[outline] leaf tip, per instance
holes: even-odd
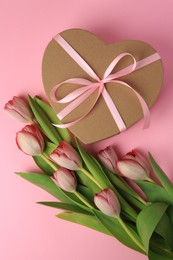
[[[22,176],[22,173],[20,172],[13,172],[17,175]]]
[[[34,98],[37,102],[38,101],[42,100],[40,96],[36,95]]]
[[[31,100],[32,100],[32,98],[28,93],[28,99]]]

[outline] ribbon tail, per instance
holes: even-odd
[[[116,80],[112,80],[111,82],[119,83],[127,87],[132,90],[137,97],[139,101],[143,112],[144,118],[144,122],[143,129],[145,129],[149,127],[150,123],[150,112],[148,106],[142,96],[135,90],[129,85],[126,83],[122,81]]]
[[[150,125],[150,112],[148,107],[146,103],[140,94],[133,89],[133,90],[138,98],[139,100],[143,111],[144,119],[143,129],[145,129],[149,127]]]
[[[108,108],[109,108],[111,114],[114,119],[115,123],[117,124],[118,128],[120,131],[121,132],[126,130],[126,127],[124,122],[119,112],[114,103],[107,90],[105,89],[107,88],[104,88],[102,94],[103,97],[106,103]]]

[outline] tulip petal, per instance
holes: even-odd
[[[77,165],[82,166],[81,159],[75,149],[65,141],[62,141],[60,144],[60,148],[62,148],[67,157],[71,160],[75,162],[76,162]]]
[[[59,166],[64,167],[70,170],[75,170],[79,169],[78,165],[73,161],[68,159],[70,158],[66,157],[66,155],[60,155],[60,157],[57,153],[56,155],[56,152],[53,152],[50,156],[53,161],[59,165]]]
[[[8,114],[10,117],[20,122],[26,123],[29,121],[27,120],[20,114],[16,111],[15,110],[11,110],[6,107],[4,109]]]
[[[58,186],[62,189],[68,192],[72,192],[76,190],[77,182],[75,175],[73,172],[64,168],[60,168],[54,173],[53,180],[56,184]]]
[[[94,199],[95,204],[100,210],[101,211],[105,214],[111,216],[115,216],[120,214],[120,205],[118,200],[116,196],[112,190],[110,189],[106,189],[104,190],[103,190],[97,194],[95,194]]]
[[[20,150],[29,155],[34,156],[38,155],[42,153],[44,149],[44,139],[40,131],[33,125],[27,125],[20,131],[16,134],[16,142]]]
[[[99,155],[98,155],[100,162],[108,169],[112,172],[116,172],[115,171],[116,166],[115,168],[113,164],[108,158],[103,157]]]
[[[144,168],[138,163],[133,160],[129,159],[124,159],[126,160],[119,160],[117,163],[117,167],[119,172],[124,176],[130,179],[135,180],[146,180],[148,177],[146,172]]]
[[[62,173],[59,173],[59,184],[61,188],[69,192],[71,192],[75,190],[76,188],[76,182],[73,176],[71,174],[71,176],[67,174],[64,176],[63,177]]]
[[[21,122],[31,122],[33,118],[34,117],[30,108],[28,104],[23,98],[17,97],[13,97],[13,99],[7,102],[3,110],[6,110],[11,117]]]
[[[24,99],[17,97],[13,97],[13,103],[16,110],[18,112],[24,117],[30,119],[28,118],[33,118],[33,115],[29,106]]]
[[[24,130],[27,132],[29,132],[35,136],[37,140],[40,145],[40,147],[44,147],[44,139],[41,133],[38,128],[37,128],[33,125],[27,125],[29,126],[25,126]]]
[[[116,165],[116,161],[117,163],[118,158],[113,148],[114,147],[109,146],[99,152],[98,155],[98,157],[102,164],[108,169],[112,172],[115,173],[117,172]]]
[[[128,152],[124,157],[123,155],[123,159],[130,159],[134,160],[140,164],[143,168],[149,171],[149,167],[147,162],[145,158],[138,152],[135,150],[130,151],[132,152]]]
[[[111,205],[114,210],[114,213],[115,211],[118,216],[120,213],[120,205],[118,200],[115,194],[111,189],[107,189],[107,196],[109,204],[110,205]]]
[[[62,141],[56,149],[52,152],[50,156],[52,160],[54,160],[57,164],[70,170],[78,170],[82,167],[82,163],[81,159],[78,154],[73,147],[69,145],[66,141]]]
[[[113,207],[110,205],[109,204],[107,200],[102,196],[98,196],[100,195],[96,196],[95,195],[94,201],[97,207],[105,214],[110,216],[114,216],[115,214]]]
[[[16,142],[17,144],[20,150],[21,150],[25,153],[29,155],[33,155],[31,156],[37,155],[41,153],[41,148],[37,140],[32,134],[28,133],[27,134],[25,133],[19,132],[17,133]]]

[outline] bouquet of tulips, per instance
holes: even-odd
[[[149,152],[149,162],[139,153],[134,150],[128,153],[119,160],[113,147],[108,147],[98,153],[98,159],[85,151],[77,139],[73,138],[73,142],[67,129],[58,129],[53,125],[61,123],[52,108],[39,97],[33,98],[29,96],[28,101],[19,97],[15,97],[5,105],[5,110],[14,118],[22,122],[29,123],[20,131],[16,135],[16,142],[19,149],[28,155],[32,156],[35,162],[42,171],[42,173],[35,173],[17,172],[21,177],[49,192],[56,200],[52,202],[39,202],[40,204],[64,210],[56,217],[82,225],[112,236],[130,248],[148,256],[152,260],[162,260],[173,259],[173,185],[163,171],[156,162]],[[141,192],[137,193],[127,181],[128,178],[132,181],[140,188]],[[149,163],[155,174],[156,182],[151,178]]]

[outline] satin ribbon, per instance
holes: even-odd
[[[117,108],[105,87],[105,83],[119,83],[128,88],[131,89],[138,99],[140,103],[143,112],[144,118],[144,124],[143,128],[148,128],[150,121],[150,114],[149,109],[145,101],[139,93],[135,90],[128,84],[121,80],[117,79],[121,77],[129,74],[160,59],[159,53],[155,53],[141,60],[137,61],[132,54],[128,53],[122,53],[117,56],[110,64],[106,70],[102,79],[100,79],[92,69],[78,53],[71,47],[69,43],[64,40],[61,35],[56,35],[54,38],[58,43],[83,70],[92,78],[95,82],[82,78],[74,78],[68,79],[53,87],[53,88],[50,94],[52,101],[59,103],[70,103],[56,115],[61,120],[69,114],[90,96],[93,92],[97,90],[97,95],[95,99],[93,104],[86,113],[76,120],[65,124],[54,125],[60,128],[66,128],[70,127],[74,125],[80,121],[90,113],[93,108],[96,104],[100,96],[102,95],[111,114],[114,120],[117,125],[120,132],[124,131],[126,128],[125,124]],[[57,99],[57,92],[60,86],[67,83],[80,85],[81,87],[73,91],[60,100]],[[120,60],[126,56],[130,56],[133,60],[133,64],[115,73],[111,74],[112,71]]]

